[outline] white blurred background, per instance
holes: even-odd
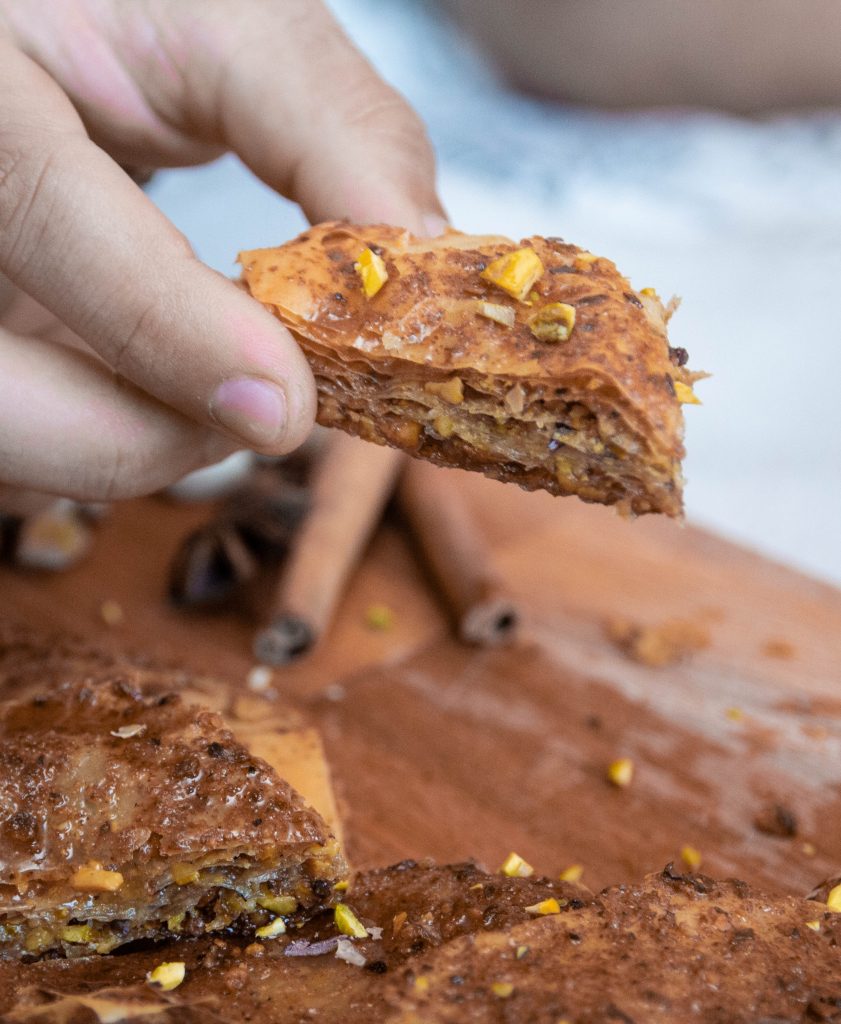
[[[534,99],[507,88],[467,39],[420,0],[333,0],[331,5],[354,39],[386,78],[408,97],[425,119],[439,155],[441,192],[454,225],[466,231],[556,235],[614,259],[637,287],[655,286],[662,295],[679,294],[684,303],[672,323],[671,341],[690,350],[690,365],[715,375],[697,389],[705,405],[687,408],[686,509],[691,520],[837,584],[841,579],[841,114],[745,120],[713,113],[602,113]],[[301,213],[257,182],[231,157],[206,167],[158,174],[150,194],[191,240],[204,261],[231,275],[238,249],[278,244],[305,227]]]

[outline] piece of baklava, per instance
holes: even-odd
[[[243,285],[294,333],[314,371],[319,394],[318,421],[443,465],[474,469],[501,480],[615,506],[629,514],[661,512],[677,517],[682,512],[683,402],[697,402],[691,387],[697,376],[685,369],[686,351],[669,347],[666,329],[670,311],[649,288],[637,294],[612,263],[558,239],[535,237],[517,243],[500,236],[469,236],[452,230],[435,239],[420,239],[401,229],[380,225],[366,227],[337,222],[318,225],[283,246],[240,253]]]
[[[296,920],[334,901],[334,886],[347,871],[339,846],[320,816],[266,764],[237,742],[216,713],[191,705],[175,694],[144,696],[124,680],[94,682],[79,681],[44,689],[43,694],[0,703],[0,956],[106,953],[133,940],[193,936],[234,927],[257,936],[282,933],[289,918]]]

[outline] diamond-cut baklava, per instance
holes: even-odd
[[[175,694],[145,695],[118,677],[111,681],[75,681],[0,704],[0,957],[62,953],[69,957],[106,952],[133,940],[193,936],[234,927],[246,931],[283,930],[287,919],[296,920],[334,901],[334,884],[347,874],[338,844],[319,815],[267,765],[237,742],[216,713],[191,705]]]
[[[534,237],[517,243],[500,236],[469,236],[452,230],[435,239],[418,239],[404,230],[381,225],[365,227],[336,222],[317,225],[284,246],[240,253],[244,286],[294,333],[313,368],[319,393],[319,421],[440,464],[472,469],[522,486],[614,505],[631,514],[662,512],[674,516],[682,513],[682,403],[697,401],[691,387],[697,376],[685,368],[686,351],[669,347],[666,325],[671,312],[649,288],[637,293],[611,262],[557,239]]]

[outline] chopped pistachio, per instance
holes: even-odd
[[[167,918],[167,929],[174,932],[178,930],[182,924],[186,916],[186,912],[179,912]]]
[[[680,381],[673,381],[676,397],[681,404],[701,405],[702,404],[690,386]]]
[[[340,903],[335,906],[334,915],[335,923],[340,932],[346,935],[357,938],[366,938],[368,935],[368,931],[349,906],[345,904]]]
[[[80,944],[92,942],[93,936],[93,931],[89,925],[76,924],[63,927],[60,932],[60,937],[64,942]]]
[[[262,939],[270,939],[286,933],[286,924],[282,917],[276,917],[266,925],[259,927],[255,930],[255,937]]]
[[[515,852],[510,852],[499,869],[501,873],[511,877],[528,877],[533,874],[534,868]]]
[[[534,285],[544,272],[543,264],[534,249],[526,247],[502,255],[487,265],[481,275],[484,279],[497,286],[520,301],[524,301]]]
[[[463,382],[461,378],[456,376],[443,381],[433,381],[427,382],[424,386],[424,390],[428,393],[433,394],[444,399],[448,403],[456,405],[462,403],[464,396]]]
[[[610,764],[607,771],[607,779],[614,785],[621,788],[628,787],[632,782],[634,771],[634,765],[631,759],[627,758],[620,758]]]
[[[599,256],[590,252],[582,251],[577,254],[574,260],[574,266],[576,270],[585,271],[589,269],[593,264],[599,260]]]
[[[394,616],[391,608],[384,604],[375,604],[369,606],[365,612],[365,623],[371,629],[382,631],[388,631],[393,627],[394,621]]]
[[[817,932],[820,931],[821,924],[819,920],[813,920],[805,922],[805,926],[810,929]]]
[[[505,999],[510,997],[514,990],[513,984],[508,982],[495,982],[490,987],[493,994],[499,998]]]
[[[841,883],[832,888],[829,893],[826,902],[829,909],[835,912],[841,912]]]
[[[658,293],[655,288],[651,287],[646,287],[640,290],[640,294],[647,297],[659,299]]]
[[[559,877],[561,881],[564,881],[576,883],[580,881],[583,875],[584,869],[582,865],[578,864],[572,864],[561,872]]]
[[[345,892],[349,887],[349,881],[347,878],[336,883],[333,888],[337,892]]]
[[[53,934],[50,929],[43,927],[36,927],[27,932],[24,942],[24,947],[29,952],[38,952],[50,946],[53,939]]]
[[[690,845],[684,845],[681,850],[681,858],[689,870],[695,872],[701,867],[702,861],[702,855],[698,849]]]
[[[526,956],[529,951],[529,945],[518,945],[515,952],[515,958],[519,960]]]
[[[525,908],[528,913],[537,916],[545,916],[559,914],[561,908],[556,898],[550,897]]]
[[[514,326],[516,322],[516,312],[514,307],[479,300],[477,303],[477,314],[483,317],[499,324],[510,328]]]
[[[529,318],[528,322],[531,332],[538,340],[548,343],[564,342],[569,339],[575,326],[576,312],[574,306],[561,302],[552,302],[540,308]]]
[[[105,599],[100,606],[100,616],[105,624],[110,627],[115,627],[120,625],[124,622],[125,616],[122,606],[116,600],[110,599]]]
[[[446,415],[438,415],[433,421],[433,427],[439,436],[446,439],[454,434],[455,424],[452,418]]]
[[[369,248],[365,248],[359,256],[354,266],[361,279],[364,292],[367,298],[372,298],[379,292],[388,279],[388,274],[385,263],[381,256]]]
[[[186,964],[182,960],[172,962],[163,962],[147,974],[146,979],[148,984],[163,991],[170,991],[178,987],[184,981],[186,970]]]
[[[71,877],[71,885],[79,891],[100,892],[115,892],[120,889],[124,881],[123,875],[118,871],[106,870],[96,862],[90,862],[89,864],[78,869]]]
[[[484,888],[484,883],[479,882],[472,885],[468,888],[472,891],[483,890]]]
[[[173,880],[177,885],[185,885],[194,883],[199,877],[199,873],[193,865],[179,862],[172,863],[171,872]]]
[[[298,906],[298,901],[294,896],[288,895],[269,895],[256,898],[256,904],[260,907],[278,915],[288,915],[294,913]]]
[[[421,432],[421,426],[419,422],[411,420],[400,421],[392,425],[390,429],[390,440],[393,440],[396,445],[407,449],[416,448],[419,444]]]

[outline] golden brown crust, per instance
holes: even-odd
[[[477,930],[427,952],[421,961],[392,976],[389,997],[393,1012],[382,1016],[392,1024],[458,1024],[515,1021],[555,1024],[562,1020],[588,1022],[616,1021],[642,1023],[687,1021],[751,1024],[761,1021],[841,1020],[841,982],[835,965],[841,918],[820,904],[792,897],[770,897],[738,881],[716,881],[701,875],[682,875],[669,866],[659,875],[649,876],[642,885],[611,888],[573,908],[569,903],[559,913],[513,924],[505,933]]]
[[[10,646],[0,649],[0,678],[8,690],[16,678],[19,696],[0,702],[0,956],[60,949],[70,955],[95,949],[102,953],[134,938],[203,931],[229,925],[280,885],[296,887],[294,909],[322,905],[345,864],[325,823],[267,763],[252,755],[233,737],[218,714],[190,704],[174,692],[160,693],[150,668],[150,687],[141,689],[135,669],[82,649],[74,661],[71,644],[61,655],[4,626]],[[41,665],[46,675],[39,689],[32,677]],[[62,678],[49,677],[59,661]],[[65,932],[77,924],[92,930]]]
[[[682,414],[673,383],[691,378],[672,356],[666,336],[666,313],[653,295],[637,295],[608,259],[594,258],[559,240],[532,237],[518,244],[500,236],[470,236],[451,231],[435,239],[418,239],[399,229],[381,225],[366,227],[329,223],[316,226],[282,247],[241,253],[245,286],[295,333],[314,369],[320,397],[319,421],[446,465],[455,465],[558,494],[575,493],[587,500],[624,505],[629,511],[681,513]],[[492,260],[521,246],[535,250],[545,268],[525,302],[518,301],[480,275]],[[528,319],[551,302],[575,307],[575,327],[566,341],[539,341]],[[356,262],[365,247],[382,255],[389,279],[371,299],[363,293]],[[504,307],[512,326],[496,322],[480,312],[482,302]],[[440,389],[454,381],[463,396]]]
[[[337,931],[331,914],[311,920],[302,929],[269,943],[257,954],[243,942],[200,939],[150,951],[139,949],[114,958],[89,958],[71,965],[48,961],[26,964],[0,962],[0,990],[14,1009],[11,1020],[34,1024],[67,1018],[46,1016],[54,998],[62,1010],[88,1008],[73,992],[127,1005],[140,998],[153,999],[162,1021],[182,1024],[190,1020],[295,1024],[314,1018],[323,1024],[423,1024],[604,1022],[730,1024],[839,1020],[841,1013],[841,982],[837,971],[841,916],[808,899],[766,895],[742,883],[676,873],[671,866],[637,885],[616,887],[595,895],[576,883],[488,874],[471,863],[441,866],[408,862],[358,875],[343,898],[370,932],[351,944],[360,958],[355,967],[336,958]],[[144,981],[147,972],[163,959],[186,961],[185,984],[157,1000]],[[546,900],[556,900],[558,912],[542,915],[530,910]]]

